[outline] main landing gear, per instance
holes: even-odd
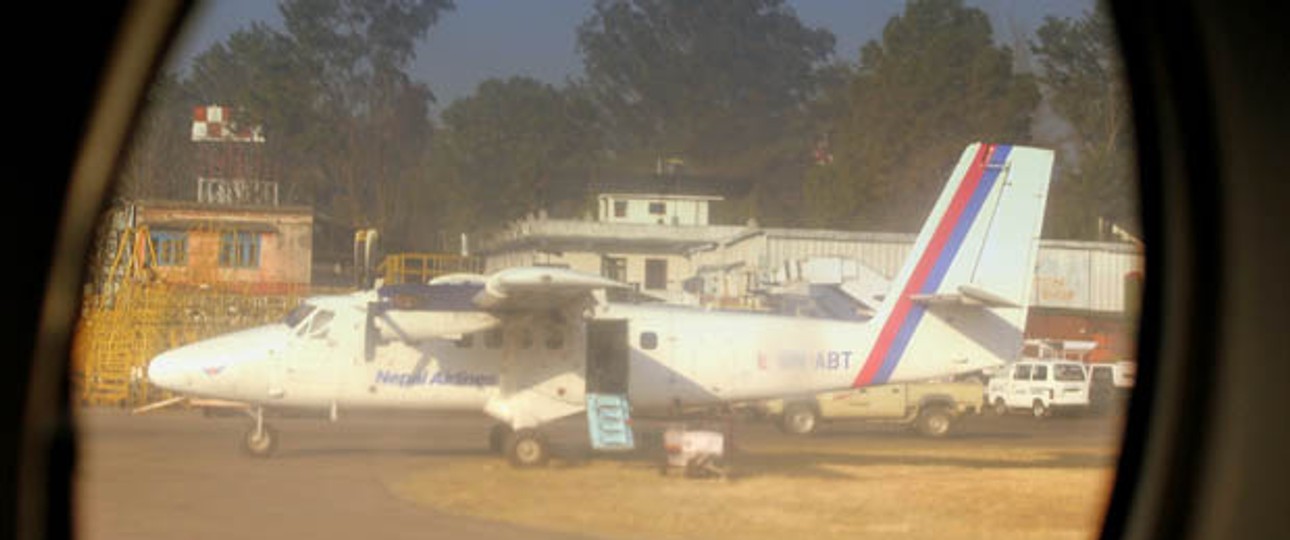
[[[545,436],[538,429],[524,428],[515,431],[508,425],[499,423],[493,426],[489,435],[489,445],[490,451],[504,455],[512,465],[518,468],[530,468],[545,465],[550,457],[550,446]]]
[[[252,457],[267,458],[276,451],[278,441],[277,432],[263,421],[263,408],[258,406],[247,413],[255,420],[244,436],[242,442],[242,450]]]

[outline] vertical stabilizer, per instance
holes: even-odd
[[[1053,152],[1045,149],[977,143],[967,147],[922,229],[875,320],[873,344],[853,384],[858,386],[939,376],[950,373],[970,371],[1012,360],[1020,351],[1053,160]]]

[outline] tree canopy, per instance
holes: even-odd
[[[1054,110],[1070,123],[1073,133],[1068,145],[1076,152],[1058,153],[1060,176],[1054,181],[1050,217],[1046,225],[1046,236],[1095,239],[1100,218],[1136,232],[1138,210],[1134,185],[1134,140],[1124,71],[1106,7],[1100,2],[1093,11],[1078,19],[1048,18],[1037,32],[1037,39],[1032,46],[1042,68],[1041,82],[1049,94]]]
[[[974,141],[1025,143],[1029,140],[1029,126],[1040,97],[1034,78],[1014,71],[1012,50],[995,43],[988,17],[981,10],[965,7],[960,0],[910,0],[903,13],[888,21],[881,40],[868,42],[861,50],[859,66],[840,97],[839,114],[827,128],[834,162],[814,168],[803,186],[812,224],[817,226],[912,231],[920,224],[965,145]]]
[[[912,0],[886,24],[881,37],[864,45],[855,66],[833,60],[834,35],[803,23],[784,0],[693,2],[685,0],[599,0],[575,32],[586,75],[558,86],[523,77],[490,79],[431,118],[435,98],[428,83],[408,74],[418,42],[453,4],[450,0],[284,0],[282,28],[253,23],[197,56],[187,73],[166,75],[152,89],[141,135],[124,169],[128,196],[175,197],[192,193],[193,172],[184,167],[188,112],[194,104],[235,106],[242,120],[263,125],[271,180],[279,181],[285,203],[313,205],[317,223],[344,232],[359,227],[377,227],[392,247],[422,250],[443,233],[480,232],[535,211],[568,218],[583,214],[588,185],[652,171],[658,158],[682,157],[689,174],[719,179],[728,201],[713,210],[714,220],[741,223],[752,217],[767,225],[906,231],[918,227],[964,146],[974,140],[1031,144],[1031,125],[1041,99],[1072,126],[1073,136],[1060,147],[1046,235],[1092,238],[1099,217],[1132,225],[1135,208],[1130,192],[1132,140],[1122,74],[1106,14],[1101,7],[1081,19],[1047,19],[1031,44],[1038,76],[1018,69],[1013,49],[999,44],[986,14],[957,0]]]
[[[574,88],[558,89],[530,78],[517,77],[504,80],[490,79],[480,84],[473,95],[456,101],[443,111],[441,118],[443,125],[435,139],[432,178],[445,194],[453,194],[459,203],[450,209],[449,222],[472,228],[494,227],[525,214],[546,210],[575,214],[589,179],[590,170],[601,158],[603,145],[596,112],[589,101]]]

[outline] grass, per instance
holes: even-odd
[[[830,447],[813,453],[773,448],[746,449],[736,458],[736,475],[729,481],[685,479],[679,476],[661,476],[653,461],[641,459],[558,461],[541,470],[516,470],[492,456],[445,460],[417,473],[387,482],[396,496],[443,512],[503,521],[536,528],[621,538],[822,538],[987,538],[992,539],[1092,538],[1097,532],[1114,472],[1114,457],[1103,449],[987,448],[950,447],[913,452],[891,449],[875,451]]]

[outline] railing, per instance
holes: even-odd
[[[442,253],[401,253],[387,256],[378,269],[378,273],[383,276],[385,285],[412,283],[426,283],[433,278],[452,273],[482,273],[484,266],[482,258]]]

